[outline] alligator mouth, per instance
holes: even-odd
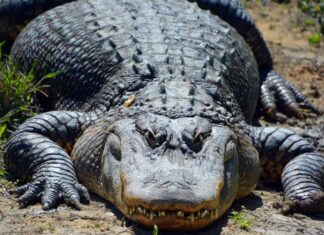
[[[156,224],[159,228],[164,229],[174,229],[185,230],[198,229],[207,226],[220,217],[219,209],[201,209],[193,212],[189,212],[181,210],[151,210],[146,208],[142,206],[128,206],[128,215],[131,219],[136,221],[148,227],[152,227]]]

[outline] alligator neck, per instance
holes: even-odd
[[[231,97],[231,93],[222,94],[223,89],[218,89],[221,93],[213,96],[209,91],[206,83],[193,83],[181,80],[174,80],[168,81],[162,80],[160,81],[152,82],[136,93],[136,103],[122,112],[133,112],[134,114],[148,111],[153,113],[167,116],[171,118],[188,117],[196,116],[198,115],[209,119],[215,123],[224,123],[234,125],[241,123],[244,123],[244,118],[241,114],[235,99]],[[218,96],[223,98],[217,98]]]

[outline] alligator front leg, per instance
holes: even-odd
[[[283,120],[282,117],[277,115],[277,105],[279,105],[284,112],[289,115],[294,116],[301,118],[303,116],[301,108],[306,109],[316,114],[320,114],[320,111],[310,103],[304,95],[297,89],[295,85],[284,79],[283,77],[273,70],[263,72],[264,76],[261,87],[260,102],[265,115],[269,117],[274,120],[279,121]]]
[[[262,128],[252,127],[251,136],[254,143],[260,154],[260,159],[264,177],[269,177],[273,179],[279,179],[281,174],[281,181],[284,189],[285,195],[283,210],[284,213],[301,212],[324,212],[324,156],[319,153],[311,144],[301,137],[286,129],[268,127]]]
[[[62,198],[68,204],[79,209],[80,200],[86,203],[89,202],[89,195],[86,188],[78,183],[72,162],[67,152],[71,150],[71,146],[77,137],[96,119],[95,115],[77,112],[61,111],[54,111],[35,116],[24,123],[18,129],[11,137],[6,146],[4,159],[8,170],[18,177],[24,180],[31,180],[31,182],[15,189],[11,192],[21,195],[17,200],[22,204],[26,204],[41,199],[44,211],[57,205]],[[62,148],[66,147],[67,151]]]

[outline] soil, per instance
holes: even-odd
[[[247,7],[261,30],[274,55],[275,69],[287,79],[293,82],[319,109],[324,110],[324,100],[321,96],[324,92],[324,46],[316,47],[310,46],[307,39],[313,29],[303,25],[303,17],[297,7],[296,1],[284,4],[272,2],[261,2],[256,0],[247,2]],[[153,229],[147,229],[128,221],[110,204],[95,195],[91,195],[92,201],[90,205],[84,205],[80,212],[63,205],[54,210],[44,212],[38,203],[27,208],[20,208],[12,195],[8,194],[5,185],[0,183],[0,234],[152,234]],[[308,215],[296,214],[285,217],[281,212],[281,205],[283,194],[279,184],[269,182],[260,182],[259,186],[248,196],[235,202],[231,209],[217,223],[206,229],[186,234],[324,234],[324,214],[316,214]],[[263,126],[270,125],[284,126],[295,131],[309,140],[323,153],[324,149],[324,117],[306,113],[306,118],[302,120],[289,117],[285,123],[270,123],[262,119],[258,122]],[[243,219],[241,223],[237,222],[231,214],[233,210],[239,212]],[[159,231],[159,234],[172,234],[166,231]],[[243,228],[239,225],[245,223],[247,228]]]

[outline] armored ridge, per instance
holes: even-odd
[[[299,112],[298,101],[306,102],[298,91],[272,70],[272,61],[261,35],[240,3],[236,1],[168,1],[156,0],[152,1],[136,0],[128,1],[96,0],[71,2],[53,9],[38,17],[29,24],[17,38],[11,53],[22,69],[28,69],[35,60],[40,62],[37,69],[40,76],[47,71],[61,71],[60,76],[52,80],[48,98],[43,105],[49,110],[58,110],[38,115],[20,126],[10,139],[6,147],[5,161],[9,170],[21,178],[32,182],[18,188],[14,192],[20,194],[18,201],[25,204],[40,198],[44,209],[49,209],[57,205],[61,199],[78,209],[80,202],[90,202],[87,188],[113,203],[126,217],[147,226],[157,224],[160,228],[189,230],[203,227],[218,219],[231,205],[234,199],[245,196],[253,190],[258,180],[260,168],[259,159],[281,166],[282,180],[286,197],[285,212],[323,211],[323,178],[324,160],[314,147],[300,137],[287,130],[274,128],[261,128],[250,126],[259,96],[264,109],[272,116],[276,111],[275,99],[295,114]],[[247,35],[239,30],[241,25],[252,28]],[[224,12],[220,16],[232,25],[215,16],[220,12]],[[268,174],[276,179],[278,175]]]
[[[226,23],[191,4],[187,3],[187,9],[180,11],[182,3],[173,3],[173,11],[177,11],[178,17],[165,17],[169,10],[158,2],[145,4],[134,1],[127,4],[96,4],[92,5],[86,2],[76,3],[60,7],[37,19],[23,39],[16,42],[12,54],[22,64],[27,68],[31,66],[28,62],[31,56],[35,57],[40,61],[46,61],[39,69],[43,71],[67,71],[60,76],[64,79],[64,86],[56,82],[51,93],[52,108],[58,109],[79,110],[87,111],[97,109],[104,111],[110,107],[122,104],[127,97],[122,98],[125,93],[135,91],[145,86],[155,78],[162,79],[185,79],[192,82],[201,81],[210,81],[206,83],[215,83],[217,79],[221,78],[226,80],[238,99],[247,119],[251,120],[257,100],[252,98],[258,95],[259,78],[254,59],[240,36]],[[62,56],[61,61],[69,60],[69,63],[60,63],[53,58]],[[232,70],[237,70],[237,79],[230,74]],[[245,93],[249,99],[243,99],[239,92]],[[28,41],[38,42],[29,46]],[[66,41],[61,39],[66,37],[71,39]],[[80,22],[74,19],[86,19]],[[24,49],[28,46],[30,52]],[[140,9],[137,5],[144,5]],[[71,13],[65,14],[68,9]]]
[[[43,0],[27,0],[29,1],[21,0],[2,0],[0,3],[0,42],[5,41],[6,42],[4,50],[8,52],[14,40],[18,34],[23,28],[27,23],[40,14],[47,10],[64,3],[72,1],[73,0],[53,0],[49,1]]]

